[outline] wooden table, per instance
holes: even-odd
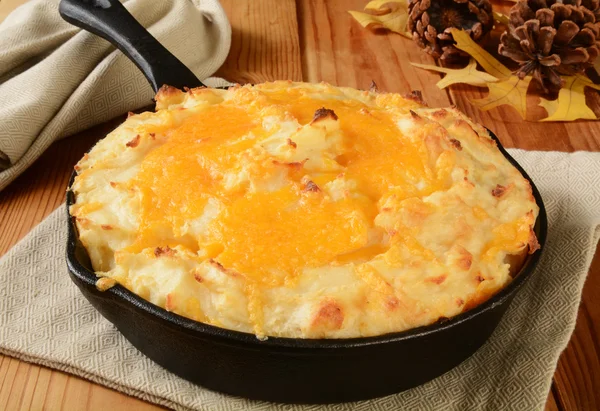
[[[435,85],[438,75],[413,68],[408,61],[434,64],[433,60],[422,52],[410,41],[398,35],[375,35],[353,22],[346,10],[361,10],[367,0],[221,0],[231,21],[233,32],[233,42],[229,58],[217,74],[233,81],[254,83],[278,79],[290,79],[300,81],[326,81],[336,85],[366,88],[374,79],[381,90],[404,93],[414,90],[422,90],[425,100],[432,106],[454,105],[495,132],[505,146],[533,150],[586,151],[600,151],[600,122],[540,123],[521,121],[513,109],[505,107],[488,112],[479,111],[469,104],[468,99],[483,95],[481,91],[470,86],[457,87],[447,92],[439,90]],[[124,119],[120,118],[56,143],[29,169],[0,194],[0,256],[4,253],[53,210],[63,202],[67,180],[73,166],[87,149]],[[0,409],[14,410],[25,409],[71,410],[78,409],[145,410],[160,409],[155,406],[73,376],[0,355]],[[546,406],[547,410],[600,410],[600,253],[597,253],[585,286],[576,329],[567,348],[560,358]],[[18,4],[25,0],[0,0],[0,21]],[[589,97],[598,100],[597,94]]]

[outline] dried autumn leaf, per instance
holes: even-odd
[[[494,11],[493,14],[494,20],[499,23],[501,24],[508,25],[509,23],[509,18],[507,15]]]
[[[589,78],[580,75],[576,76],[564,76],[564,84],[560,91],[556,100],[549,100],[542,98],[539,105],[546,109],[549,116],[539,121],[573,121],[579,119],[597,119],[595,114],[586,104],[584,89],[590,87],[600,91],[600,86],[593,83]]]
[[[489,93],[485,98],[481,99],[471,100],[472,103],[482,110],[486,111],[499,106],[507,104],[515,108],[522,118],[526,119],[527,95],[527,91],[532,77],[528,76],[521,80],[514,75],[496,82],[496,83],[488,83]]]
[[[364,10],[368,10],[373,11],[380,13],[386,13],[391,11],[396,8],[404,8],[408,13],[408,2],[399,0],[373,0],[368,3],[364,8]]]
[[[409,38],[412,38],[411,34],[407,32],[406,28],[408,19],[408,6],[405,0],[400,1],[396,0],[375,0],[368,3],[364,8],[376,14],[371,14],[355,11],[348,11],[363,27],[374,30],[384,28],[402,35]],[[385,7],[388,5],[394,7]]]
[[[548,115],[551,115],[557,111],[559,105],[558,100],[559,99],[553,100],[548,100],[544,98],[539,99],[541,100],[539,104],[538,105],[542,107],[547,111]],[[542,119],[538,121],[545,121],[545,119]]]
[[[527,91],[531,80],[530,76],[520,79],[516,76],[512,74],[511,70],[501,63],[489,53],[472,40],[468,33],[453,28],[452,33],[453,37],[456,42],[456,47],[472,56],[482,67],[489,74],[498,79],[497,82],[488,83],[489,93],[485,98],[481,99],[471,100],[471,102],[482,110],[486,111],[501,105],[509,105],[515,108],[522,118],[526,119],[527,97]]]
[[[461,50],[467,53],[479,63],[485,71],[498,79],[504,79],[510,77],[512,74],[511,70],[506,67],[480,46],[474,41],[472,39],[469,34],[462,30],[452,28],[451,31],[453,37],[456,42],[456,47]]]
[[[414,66],[424,69],[443,73],[447,74],[436,84],[441,90],[453,84],[463,83],[481,87],[485,86],[489,83],[498,82],[497,78],[485,72],[477,70],[477,62],[473,59],[471,59],[468,65],[461,69],[452,69],[431,65],[427,65],[415,63],[410,63]]]

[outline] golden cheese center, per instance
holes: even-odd
[[[71,210],[98,275],[115,281],[170,311],[222,327],[266,335],[311,338],[355,337],[382,334],[427,324],[459,313],[486,300],[510,281],[509,257],[535,250],[537,244],[532,229],[538,210],[527,181],[503,157],[485,130],[453,109],[428,109],[416,100],[397,95],[291,82],[276,82],[227,90],[195,89],[186,92],[164,87],[157,96],[157,112],[133,116],[101,142],[81,161],[73,188],[78,199]]]

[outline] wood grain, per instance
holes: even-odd
[[[583,293],[582,300],[579,310],[577,324],[568,346],[561,356],[555,375],[556,396],[557,402],[561,405],[563,410],[600,410],[600,306],[598,302],[600,298],[600,249],[597,249]]]
[[[502,106],[486,112],[477,109],[469,100],[482,98],[488,93],[469,85],[459,85],[452,88],[449,93],[452,102],[462,111],[494,132],[499,138],[505,147],[516,147],[528,150],[551,150],[572,152],[577,150],[594,151],[600,150],[600,121],[581,121],[569,123],[547,123],[521,120],[517,111],[511,107]],[[537,101],[533,96],[528,102],[528,109],[534,111]]]
[[[561,409],[558,405],[554,391],[555,387],[553,383],[551,390],[549,394],[548,399],[545,406],[545,411],[560,411]]]
[[[375,34],[363,28],[352,19],[347,10],[361,10],[365,3],[363,0],[337,1],[315,1],[303,0],[297,2],[300,36],[300,44],[303,67],[303,80],[311,82],[325,81],[335,85],[353,87],[361,89],[368,89],[371,81],[375,81],[381,91],[407,93],[413,90],[420,90],[426,102],[432,106],[446,106],[450,104],[448,97],[435,86],[440,77],[436,74],[420,70],[410,64],[411,61],[427,64],[435,64],[433,59],[412,45],[411,41],[398,35]]]
[[[253,84],[272,80],[285,79],[300,81],[302,77],[298,40],[298,30],[296,16],[296,6],[294,0],[264,0],[258,1],[246,0],[240,1],[230,0],[221,2],[229,18],[232,28],[232,44],[227,60],[216,75],[220,76],[228,80],[242,84],[249,83]]]
[[[469,99],[482,97],[482,91],[468,86],[454,87],[449,93],[435,88],[439,75],[414,68],[409,61],[434,64],[433,60],[419,50],[408,40],[396,35],[373,34],[352,21],[346,10],[361,10],[367,0],[332,1],[318,0],[221,0],[232,24],[233,40],[229,57],[217,74],[232,81],[243,83],[282,79],[313,81],[327,81],[337,85],[365,88],[375,79],[381,90],[404,93],[414,90],[421,90],[426,101],[433,106],[453,104],[494,131],[506,146],[530,149],[569,151],[580,150],[600,151],[600,122],[551,123],[545,124],[522,122],[512,108],[502,108],[483,113],[470,106]],[[64,190],[73,165],[94,142],[123,119],[118,119],[56,143],[27,171],[0,194],[0,256],[4,253],[60,204],[64,201]],[[0,410],[99,410],[157,410],[161,408],[76,377],[0,355]],[[600,252],[595,258],[585,287],[577,325],[571,342],[561,357],[546,407],[546,411],[600,410],[600,305],[594,302],[600,301]],[[19,4],[26,0],[0,0],[0,21]],[[598,94],[594,93],[588,98],[597,99]],[[529,106],[536,110],[533,99]]]

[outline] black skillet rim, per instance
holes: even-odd
[[[199,322],[168,311],[147,301],[118,284],[104,292],[110,294],[130,306],[154,317],[159,320],[184,332],[193,334],[200,338],[212,338],[231,345],[242,345],[248,348],[279,350],[322,350],[366,347],[418,338],[444,330],[469,320],[504,303],[516,293],[535,270],[543,251],[547,236],[547,215],[541,195],[532,180],[520,165],[504,148],[495,134],[488,130],[500,151],[509,161],[530,183],[534,197],[539,208],[539,213],[534,228],[540,247],[538,251],[527,256],[521,270],[517,273],[512,282],[484,303],[466,312],[441,322],[413,329],[376,336],[340,339],[308,339],[277,337],[270,337],[264,341],[257,338],[254,334],[231,330]],[[75,170],[70,177],[67,191],[66,208],[68,220],[68,232],[66,256],[68,268],[71,274],[88,286],[94,287],[97,280],[95,273],[83,266],[76,256],[76,250],[83,247],[79,244],[76,226],[69,213],[69,208],[76,200],[71,188],[76,174]]]

